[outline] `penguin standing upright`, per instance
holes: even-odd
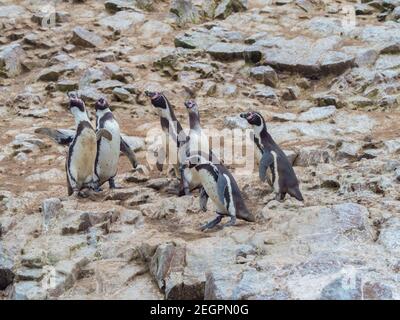
[[[197,103],[193,100],[187,100],[184,104],[187,109],[189,117],[189,124],[190,128],[187,148],[187,154],[194,154],[199,153],[206,154],[210,153],[210,148],[208,138],[203,132],[200,123],[200,119],[198,107]]]
[[[223,216],[230,216],[230,221],[223,225],[223,227],[234,225],[236,222],[236,217],[253,223],[255,220],[254,216],[250,213],[243,199],[238,186],[234,178],[228,170],[221,164],[214,164],[206,158],[200,155],[192,155],[186,160],[186,164],[189,168],[193,168],[197,171],[203,187],[208,196],[211,198],[217,209],[217,217],[200,228],[202,231],[213,228],[222,220]]]
[[[187,109],[189,117],[189,126],[190,128],[186,153],[187,157],[194,155],[200,155],[206,158],[210,161],[215,164],[219,164],[219,161],[210,148],[208,137],[204,133],[201,127],[200,120],[199,109],[196,101],[192,100],[187,100],[184,104]],[[197,170],[193,169],[185,168],[184,172],[185,178],[189,181],[191,185],[201,185],[201,183]],[[207,204],[208,196],[204,188],[201,188],[200,193],[200,206],[203,211],[207,211]]]
[[[111,135],[112,139],[110,140],[100,138],[97,143],[97,151],[95,163],[95,172],[97,179],[98,188],[103,184],[108,181],[111,189],[115,188],[114,178],[117,172],[120,150],[125,149],[130,149],[129,147],[120,135],[120,128],[111,111],[108,103],[104,98],[100,98],[95,104],[96,114],[96,132],[102,129],[106,129]],[[135,169],[137,165],[136,156],[131,151],[130,157],[128,154],[128,157]]]
[[[94,167],[97,150],[97,140],[104,137],[111,140],[111,134],[106,130],[100,130],[96,133],[91,124],[83,101],[74,94],[69,94],[69,108],[75,119],[76,128],[76,132],[73,140],[69,147],[68,154],[66,161],[66,167],[68,190],[68,195],[72,195],[75,191],[79,192],[84,188],[93,188],[95,184]]]
[[[265,121],[261,114],[257,112],[248,112],[240,114],[240,117],[246,119],[249,124],[253,126],[254,133],[253,138],[256,145],[260,153],[262,154],[259,165],[259,176],[261,181],[265,181],[267,177],[267,171],[269,167],[271,171],[272,180],[270,183],[276,194],[275,199],[280,201],[284,200],[286,193],[300,201],[304,200],[299,188],[299,183],[293,168],[285,154],[275,142],[271,136],[267,131]]]
[[[179,195],[186,195],[190,194],[190,189],[191,187],[189,183],[185,178],[183,165],[186,158],[186,149],[187,137],[175,115],[171,105],[163,93],[159,92],[155,92],[145,91],[145,93],[151,100],[152,105],[156,108],[159,114],[160,118],[161,127],[166,136],[166,146],[167,150],[163,150],[157,161],[157,167],[161,172],[166,155],[162,152],[170,151],[174,154],[169,154],[169,159],[176,163],[173,164],[175,172],[177,177],[180,177],[180,186]],[[177,159],[173,159],[173,155],[177,155]]]

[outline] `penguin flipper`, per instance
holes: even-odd
[[[34,131],[34,132],[38,134],[46,135],[56,142],[57,143],[61,145],[69,145],[73,140],[75,136],[75,132],[74,130],[62,129],[40,128],[39,128]]]
[[[219,173],[218,177],[217,184],[218,197],[221,203],[225,205],[225,191],[228,182],[224,174],[220,173]]]
[[[208,211],[207,210],[207,204],[209,196],[208,195],[203,187],[202,186],[200,193],[199,201],[201,210],[204,212]]]
[[[67,187],[68,196],[71,196],[73,193],[73,189],[71,185],[68,173],[68,159],[67,157],[65,164],[66,173]]]
[[[260,161],[259,168],[259,174],[260,180],[264,182],[265,181],[267,177],[266,172],[269,167],[273,164],[273,157],[271,153],[271,152],[264,150],[262,157]]]
[[[112,140],[112,136],[110,132],[106,129],[102,128],[102,129],[97,130],[96,135],[97,140],[99,140],[103,137],[108,140],[110,141]]]
[[[133,168],[135,168],[139,165],[138,164],[135,153],[134,153],[126,142],[121,135],[120,144],[120,151],[126,156],[127,156]]]

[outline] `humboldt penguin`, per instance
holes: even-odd
[[[124,150],[128,157],[133,167],[137,168],[137,161],[135,155],[121,136],[119,124],[115,119],[109,107],[108,103],[105,98],[101,98],[95,103],[96,115],[96,132],[102,129],[106,129],[111,135],[113,139],[109,140],[102,138],[97,141],[97,151],[95,163],[95,173],[97,178],[98,188],[103,184],[108,181],[110,189],[116,188],[114,178],[117,172],[120,150]]]
[[[304,200],[299,188],[299,183],[293,168],[284,152],[281,149],[275,142],[269,133],[268,133],[265,121],[261,114],[257,112],[249,112],[245,113],[241,113],[240,117],[246,119],[249,124],[252,125],[254,132],[253,139],[261,155],[259,166],[259,176],[262,182],[267,179],[267,173],[268,167],[271,171],[272,180],[270,183],[274,190],[275,194],[275,199],[279,201],[283,201],[287,193],[293,197],[300,201]]]
[[[34,133],[45,135],[49,137],[57,143],[61,145],[69,145],[73,142],[76,135],[76,130],[64,129],[41,128],[37,128]],[[119,151],[120,151],[127,156],[131,164],[134,169],[138,167],[138,164],[135,153],[131,150],[129,146],[126,142],[122,135],[120,135],[120,143],[118,152],[114,150],[113,156],[116,157],[117,154],[119,158]],[[101,184],[107,181],[111,182],[110,187],[114,186],[112,179],[105,179],[106,174],[102,168],[96,169],[98,163],[100,159],[104,157],[109,158],[105,156],[105,154],[110,155],[109,149],[105,148],[101,148],[101,150],[106,150],[100,152],[100,158],[97,152],[95,163],[96,161],[96,165],[95,169],[98,171],[95,172],[96,176],[103,176]],[[97,121],[97,132],[104,132],[103,128],[104,122],[99,128],[99,123]],[[102,139],[97,142],[101,146],[105,145],[109,141]],[[106,121],[108,126],[109,125],[115,129],[113,125],[109,122],[110,118]],[[107,146],[115,146],[112,139]],[[98,179],[96,183],[101,183]],[[110,134],[115,130],[111,130]],[[99,190],[99,186],[95,189]],[[119,139],[117,138],[114,142]],[[114,133],[111,134],[114,136]],[[117,125],[119,124],[115,122]]]
[[[186,157],[187,142],[188,138],[181,126],[174,113],[173,109],[168,100],[162,92],[155,92],[145,91],[145,95],[149,97],[153,106],[156,108],[160,117],[160,123],[166,139],[166,150],[161,151],[157,160],[157,167],[159,171],[162,171],[164,162],[166,157],[166,152],[169,151],[169,161],[174,162],[173,164],[176,176],[180,178],[180,186],[179,195],[186,195],[190,194],[190,188],[196,186],[190,186],[190,182],[185,178],[184,171],[184,164]],[[176,159],[172,158],[177,155]]]
[[[103,137],[110,140],[112,139],[110,132],[104,129],[100,130],[96,133],[91,124],[83,101],[74,94],[69,94],[69,108],[75,119],[76,133],[69,147],[68,154],[66,161],[66,167],[68,191],[68,195],[72,195],[76,191],[80,196],[80,191],[85,188],[89,188],[94,189],[96,181],[94,171],[94,167],[97,150],[97,140]]]
[[[187,148],[187,155],[192,154],[197,154],[198,152],[208,154],[210,150],[208,138],[203,132],[200,123],[200,118],[199,111],[197,103],[193,100],[187,100],[184,104],[187,109],[189,117],[189,127],[190,127],[188,143]]]
[[[224,224],[223,227],[231,226],[235,224],[237,218],[251,222],[255,221],[254,215],[250,213],[243,199],[239,188],[234,178],[224,165],[220,164],[214,164],[205,157],[200,155],[193,155],[186,159],[186,164],[189,168],[193,168],[197,171],[203,187],[208,196],[211,198],[217,209],[216,211],[217,217],[201,227],[202,231],[213,228],[218,224],[219,224],[224,216],[230,217],[230,221]]]
[[[192,100],[187,100],[184,104],[187,109],[189,117],[189,125],[190,129],[188,138],[188,142],[186,152],[187,157],[194,155],[200,155],[206,158],[214,164],[218,164],[219,162],[218,158],[214,154],[210,148],[208,137],[204,133],[201,127],[200,120],[199,109],[196,101]],[[190,169],[186,168],[184,172],[187,180],[189,180],[191,185],[202,185],[196,169],[194,168]],[[207,210],[206,204],[207,205],[208,196],[204,188],[201,188],[200,193],[200,206],[203,212]]]

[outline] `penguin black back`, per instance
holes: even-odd
[[[288,193],[300,201],[304,200],[299,188],[299,183],[293,168],[284,152],[273,139],[271,135],[268,133],[265,121],[261,114],[257,112],[248,112],[240,114],[241,117],[246,119],[249,124],[253,126],[254,132],[253,138],[257,148],[261,151],[262,156],[260,163],[260,177],[263,181],[267,168],[271,169],[273,184],[274,182],[274,188],[277,193],[277,197],[282,201],[286,193]],[[275,187],[275,180],[277,184]]]

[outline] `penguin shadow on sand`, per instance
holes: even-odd
[[[104,98],[99,99],[95,104],[96,114],[96,129],[93,128],[84,102],[75,92],[68,93],[69,103],[69,110],[75,118],[75,130],[65,129],[37,128],[34,133],[48,136],[59,145],[68,146],[65,169],[66,169],[67,184],[68,196],[75,195],[82,198],[89,198],[94,201],[101,199],[103,195],[100,193],[102,185],[107,181],[111,190],[116,188],[114,180],[117,173],[119,156],[121,152],[127,156],[134,170],[138,168],[138,163],[135,155],[121,135],[119,126],[112,113],[107,102]]]
[[[304,204],[304,199],[300,190],[299,182],[292,166],[286,155],[274,140],[267,130],[267,126],[263,117],[259,112],[251,111],[245,113],[241,113],[240,117],[245,119],[253,128],[253,133],[251,137],[256,146],[256,158],[258,161],[258,171],[259,179],[263,182],[267,181],[268,184],[272,189],[274,196],[265,202],[264,205],[268,205],[270,201],[275,200],[279,202],[283,202],[287,194],[296,199]]]

